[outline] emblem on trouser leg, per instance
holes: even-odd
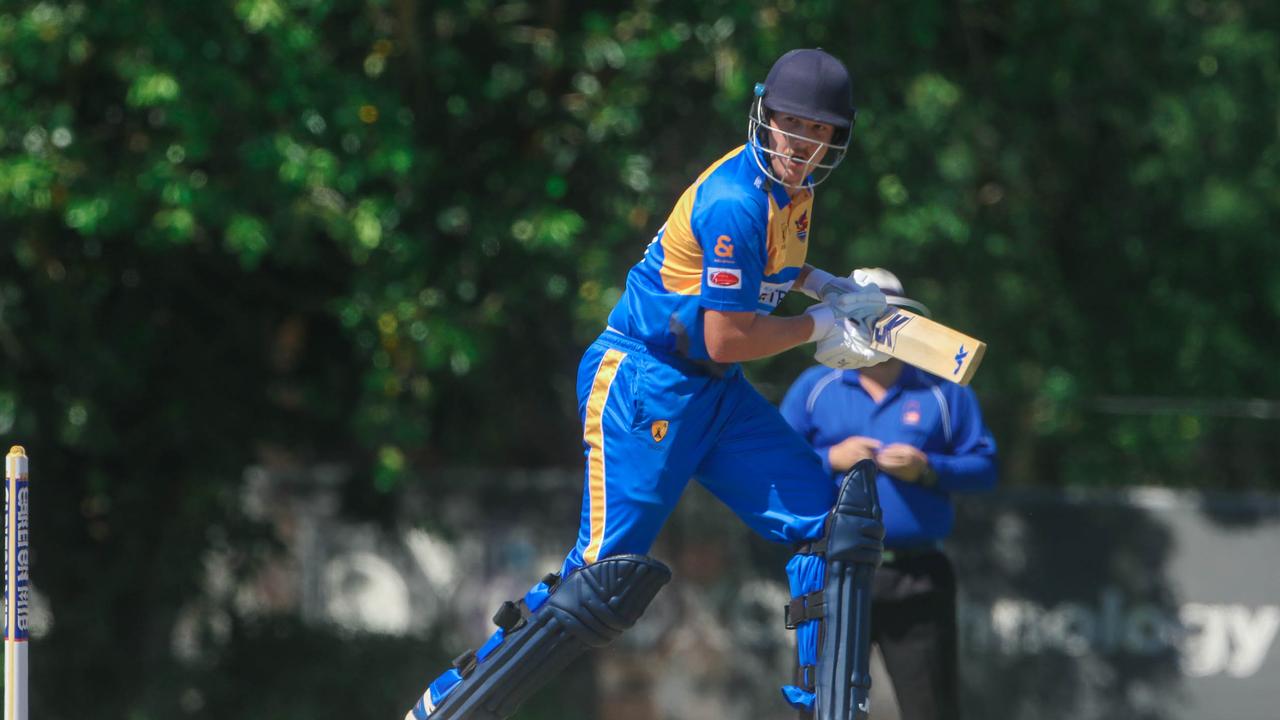
[[[454,661],[454,666],[434,681],[405,720],[499,720],[509,717],[524,701],[589,647],[603,647],[635,623],[671,575],[666,565],[644,555],[622,555],[604,559],[580,569],[561,579],[553,574],[534,586],[519,603],[505,602],[493,619],[499,628],[481,648],[463,654]]]
[[[869,711],[869,693],[871,581],[882,556],[884,531],[875,486],[877,467],[873,461],[863,460],[846,475],[821,539],[801,546],[787,567],[793,599],[785,609],[787,628],[797,630],[798,667],[796,684],[782,688],[784,697],[805,716],[820,720],[866,719]]]
[[[651,428],[651,434],[655,442],[661,442],[667,435],[669,426],[669,422],[665,420],[659,420],[652,423]]]

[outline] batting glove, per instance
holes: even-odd
[[[814,358],[819,362],[830,367],[845,369],[861,368],[879,364],[888,360],[890,356],[872,348],[870,338],[864,326],[849,319],[841,319],[829,333],[817,341]]]

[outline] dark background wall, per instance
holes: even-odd
[[[1124,490],[1007,490],[962,501],[955,536],[946,544],[959,573],[963,716],[1013,720],[1088,718],[1103,720],[1267,720],[1274,715],[1274,686],[1280,679],[1280,582],[1269,562],[1280,542],[1280,496],[1211,494],[1143,487]],[[304,636],[333,634],[346,649],[404,644],[409,668],[379,660],[376,667],[394,669],[378,683],[389,695],[361,699],[379,716],[392,713],[465,648],[478,646],[493,631],[492,612],[503,600],[520,596],[545,572],[558,567],[575,534],[577,473],[449,471],[444,478],[466,488],[444,500],[411,493],[394,530],[340,518],[335,498],[308,474],[280,475],[254,470],[245,495],[251,514],[274,507],[271,523],[285,544],[266,567],[239,587],[243,612],[256,618],[288,612],[302,619]],[[519,717],[609,720],[689,720],[726,717],[793,718],[777,688],[793,676],[793,638],[781,620],[789,596],[783,569],[791,551],[756,538],[696,483],[660,536],[654,551],[676,574],[637,627],[610,649],[592,654],[531,703]],[[339,658],[310,659],[261,669],[267,686],[296,675],[313,675]],[[888,720],[898,717],[889,680],[875,676],[873,717]],[[237,716],[258,717],[260,701],[280,691],[263,689],[259,695],[221,698]],[[490,490],[539,507],[536,519],[521,512],[491,512]],[[230,641],[213,637],[206,646],[185,649],[183,663],[196,662]],[[192,607],[185,629],[214,621],[209,608]]]

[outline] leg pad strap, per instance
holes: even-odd
[[[797,630],[798,671],[796,685],[783,687],[784,698],[804,716],[820,720],[842,720],[866,717],[869,686],[871,579],[882,557],[884,531],[875,485],[878,469],[873,461],[863,460],[848,472],[826,525],[824,537],[801,547],[787,567],[793,599],[786,608],[787,627]]]
[[[562,580],[552,575],[535,585],[520,603],[505,603],[494,618],[499,628],[480,649],[461,655],[452,668],[434,681],[405,720],[500,720],[513,714],[521,703],[588,648],[605,646],[636,622],[671,575],[666,565],[644,555],[624,555],[607,558],[577,570]]]

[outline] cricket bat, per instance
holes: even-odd
[[[891,307],[890,311],[875,323],[871,347],[918,368],[961,385],[967,385],[979,367],[986,350],[985,343],[920,315],[898,307]]]

